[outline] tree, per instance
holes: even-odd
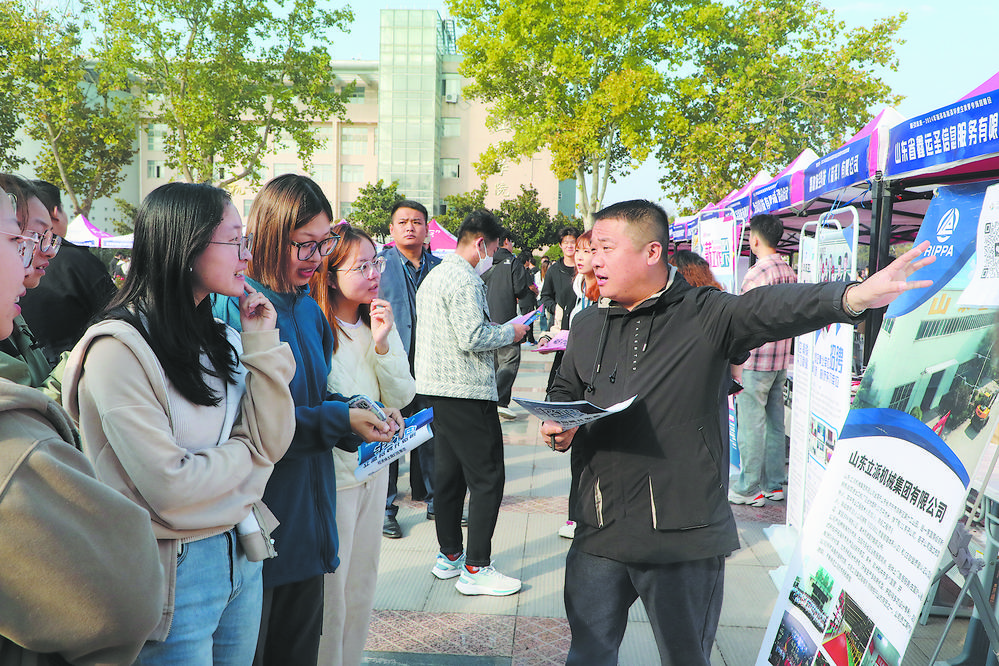
[[[103,51],[108,62],[122,63],[131,75],[149,121],[167,126],[164,144],[167,165],[189,182],[213,182],[224,187],[245,178],[257,183],[261,159],[273,145],[294,141],[306,170],[320,141],[311,127],[314,122],[345,114],[344,101],[351,90],[335,91],[329,51],[331,31],[346,27],[353,14],[346,8],[331,11],[318,8],[316,0],[288,0],[98,0],[104,32]]]
[[[816,1],[789,3],[782,0],[749,0],[741,3],[713,4],[700,13],[704,27],[690,35],[692,51],[688,74],[670,79],[657,134],[662,138],[657,154],[666,173],[662,181],[668,193],[690,201],[697,209],[744,185],[761,167],[776,173],[809,146],[821,155],[832,150],[868,121],[871,107],[900,101],[874,73],[875,67],[898,69],[893,42],[906,14],[872,21],[869,27],[849,29]]]
[[[446,212],[437,216],[436,221],[452,234],[456,234],[465,217],[472,211],[480,209],[486,209],[485,202],[487,188],[484,183],[480,188],[467,193],[445,196],[445,203]]]
[[[527,188],[522,185],[520,194],[515,198],[502,201],[498,213],[499,220],[514,236],[518,249],[533,251],[557,241],[555,228],[547,208],[543,208],[539,200],[537,189]]]
[[[709,0],[583,0],[553,4],[544,0],[512,0],[501,4],[488,0],[453,0],[449,6],[466,31],[457,43],[464,56],[460,72],[474,81],[464,92],[491,105],[486,123],[491,130],[509,132],[510,137],[490,146],[475,166],[482,175],[496,172],[502,162],[532,155],[543,149],[551,150],[553,171],[559,179],[576,178],[580,206],[587,227],[592,225],[592,214],[601,207],[607,184],[644,159],[657,144],[653,130],[666,80],[663,72],[682,63],[684,38],[695,9]]]
[[[375,238],[384,239],[389,235],[390,214],[393,204],[406,199],[404,195],[397,192],[398,182],[394,182],[386,187],[383,180],[379,179],[376,183],[367,185],[361,188],[348,217],[351,224],[356,224],[364,229]]]
[[[110,75],[105,68],[87,59],[81,49],[81,31],[79,27],[51,11],[17,1],[4,5],[0,12],[4,29],[0,35],[0,49],[5,57],[6,67],[0,78],[0,99],[6,96],[11,104],[0,116],[0,136],[11,138],[1,144],[9,147],[0,161],[13,168],[26,161],[16,156],[17,143],[13,139],[13,129],[22,124],[30,137],[41,142],[43,147],[37,161],[36,172],[42,178],[58,184],[75,211],[86,216],[95,200],[116,192],[124,177],[123,168],[134,159],[135,125],[137,117],[134,99],[126,93],[127,82]]]

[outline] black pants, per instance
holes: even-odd
[[[654,633],[663,666],[708,666],[722,606],[725,558],[721,556],[692,561],[667,564],[627,564],[582,552],[574,540],[566,559],[564,598],[572,638],[566,666],[617,666],[619,648],[625,632],[629,609],[636,599],[642,599]]]
[[[428,512],[435,513],[433,483],[435,472],[433,438],[426,442],[410,452],[410,484],[413,500],[426,502]],[[387,499],[386,498],[386,515],[395,517],[398,512],[398,507],[395,503],[398,496],[399,459],[389,464]],[[429,406],[425,396],[417,395],[411,403],[401,411],[404,417],[408,417]]]
[[[521,359],[521,348],[520,343],[514,343],[497,349],[495,360],[495,373],[498,396],[498,406],[509,407],[511,399],[513,385],[519,370]]]
[[[491,542],[503,494],[505,479],[502,436],[495,402],[487,401],[427,396],[434,410],[435,456],[436,472],[435,485],[436,530],[441,553],[454,554],[463,552],[461,522],[466,488],[469,494],[468,537],[466,563],[473,566],[489,566],[491,557]]]
[[[301,581],[264,589],[261,624],[253,666],[314,666],[318,662],[324,603],[324,576],[321,575]]]

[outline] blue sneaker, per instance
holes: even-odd
[[[439,579],[444,580],[458,577],[464,569],[465,557],[464,552],[454,561],[450,560],[445,554],[439,552],[434,566],[431,572]]]
[[[521,580],[501,574],[491,566],[482,567],[475,573],[469,572],[465,566],[461,567],[460,576],[455,587],[461,593],[465,595],[507,596],[518,592],[521,588]]]

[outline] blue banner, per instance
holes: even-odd
[[[902,123],[890,130],[888,158],[885,173],[888,177],[999,152],[999,91],[995,91],[956,103]]]
[[[790,205],[791,197],[791,175],[788,174],[753,191],[751,201],[752,214],[754,215],[787,209]]]
[[[729,207],[734,211],[736,219],[744,222],[748,221],[749,217],[750,203],[752,194],[750,193],[741,198],[734,201],[729,204]]]
[[[925,254],[937,256],[935,262],[915,273],[912,279],[928,279],[933,281],[933,286],[926,289],[917,289],[904,292],[887,308],[886,317],[897,317],[912,311],[931,298],[955,277],[975,255],[977,230],[985,189],[992,183],[974,183],[939,188],[928,207],[914,244],[918,245],[926,239],[931,243]]]
[[[866,181],[869,177],[868,153],[870,146],[870,135],[845,146],[813,163],[805,169],[805,201],[811,201],[824,194]]]

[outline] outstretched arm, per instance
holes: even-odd
[[[929,241],[925,241],[904,254],[862,283],[851,285],[844,293],[843,299],[848,311],[859,312],[867,309],[884,307],[892,302],[902,293],[911,289],[928,287],[932,285],[932,280],[907,280],[913,273],[935,261],[936,257],[931,256],[918,259],[930,245]]]

